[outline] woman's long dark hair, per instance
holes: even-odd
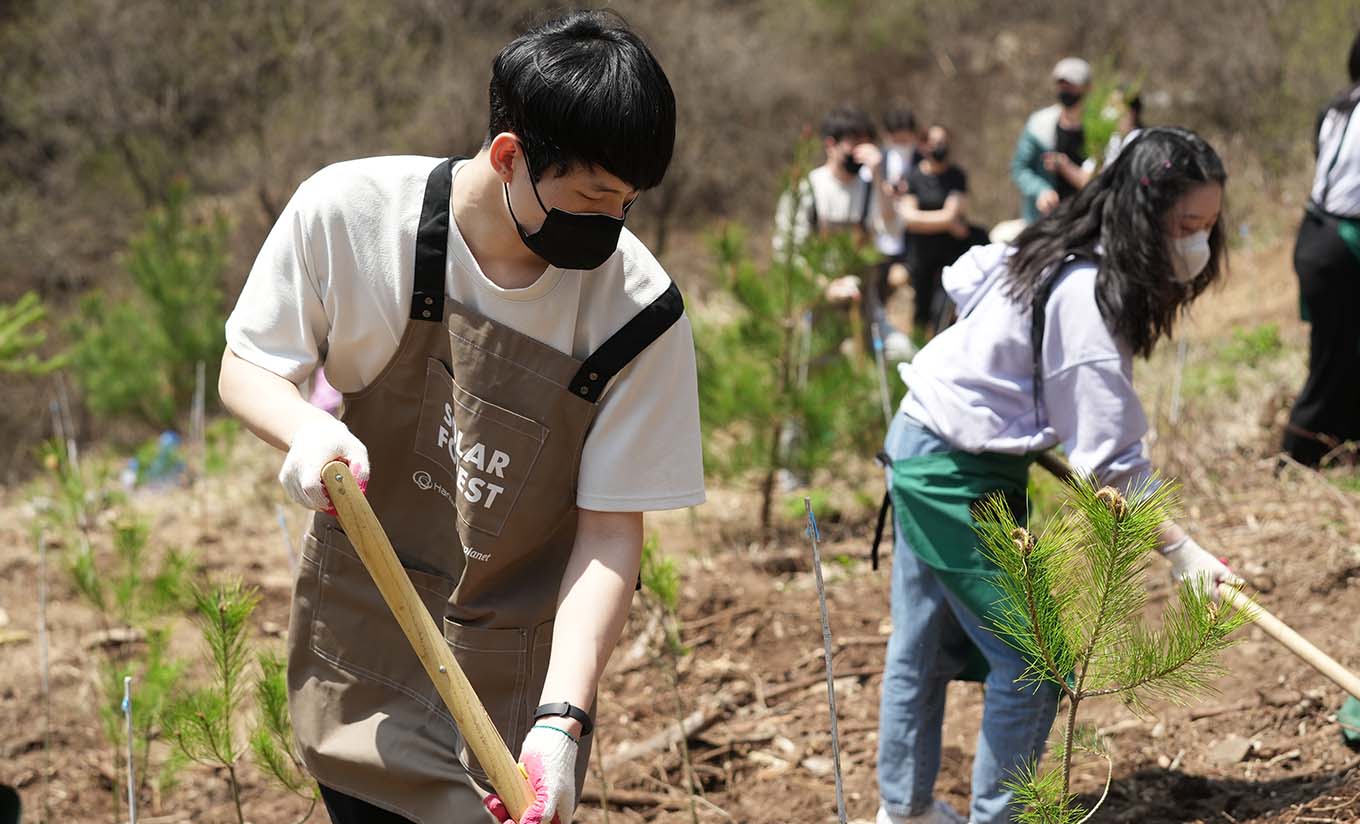
[[[1046,289],[1061,263],[1071,256],[1098,261],[1095,300],[1108,327],[1138,355],[1147,356],[1161,336],[1169,335],[1180,310],[1219,278],[1226,262],[1226,247],[1221,218],[1210,231],[1210,262],[1188,286],[1176,281],[1165,222],[1170,210],[1186,192],[1200,183],[1226,183],[1226,173],[1218,155],[1203,139],[1186,129],[1152,128],[1141,131],[1113,162],[1075,196],[1018,235],[1009,265],[1007,295],[1027,307]]]

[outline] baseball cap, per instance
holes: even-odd
[[[1085,86],[1090,83],[1092,74],[1090,66],[1085,60],[1075,57],[1066,57],[1059,61],[1055,66],[1052,72],[1052,80],[1057,81],[1064,81],[1076,86]]]

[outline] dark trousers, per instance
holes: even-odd
[[[383,809],[320,784],[322,798],[332,823],[337,824],[414,824],[409,819]]]
[[[1294,259],[1304,316],[1311,324],[1308,376],[1292,410],[1283,443],[1284,450],[1297,461],[1313,467],[1343,442],[1360,440],[1360,262],[1339,237],[1336,220],[1306,213],[1297,238]]]

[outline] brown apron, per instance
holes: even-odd
[[[516,755],[530,725],[546,674],[559,589],[574,542],[577,521],[576,490],[582,448],[607,382],[680,318],[684,305],[674,284],[583,361],[473,312],[445,295],[452,163],[442,160],[429,176],[415,242],[415,273],[411,315],[396,353],[371,386],[345,397],[343,420],[369,450],[372,470],[367,496],[417,590],[510,749]],[[318,782],[424,824],[481,824],[493,820],[480,803],[490,784],[454,727],[451,717],[335,518],[318,512],[306,536],[290,618],[288,673],[292,719],[304,761]],[[591,742],[587,735],[578,750],[577,790],[584,782]]]

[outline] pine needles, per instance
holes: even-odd
[[[1076,805],[1070,790],[1071,762],[1078,751],[1110,760],[1096,736],[1079,736],[1076,713],[1085,698],[1116,695],[1136,712],[1146,712],[1148,700],[1184,703],[1207,689],[1222,669],[1216,658],[1232,643],[1230,635],[1249,619],[1241,611],[1217,603],[1203,583],[1184,582],[1156,628],[1143,621],[1146,600],[1144,575],[1157,554],[1162,524],[1168,519],[1174,492],[1172,485],[1151,482],[1133,491],[1127,499],[1112,488],[1097,489],[1088,479],[1073,484],[1065,510],[1037,537],[1018,525],[1004,501],[992,498],[983,504],[978,518],[984,553],[1003,571],[995,631],[1024,656],[1028,664],[1020,684],[1034,686],[1045,681],[1056,683],[1068,701],[1063,740],[1053,754],[1060,767],[1043,771],[1034,763],[1008,783],[1023,810],[1020,820],[1037,824],[1074,824],[1090,816]]]

